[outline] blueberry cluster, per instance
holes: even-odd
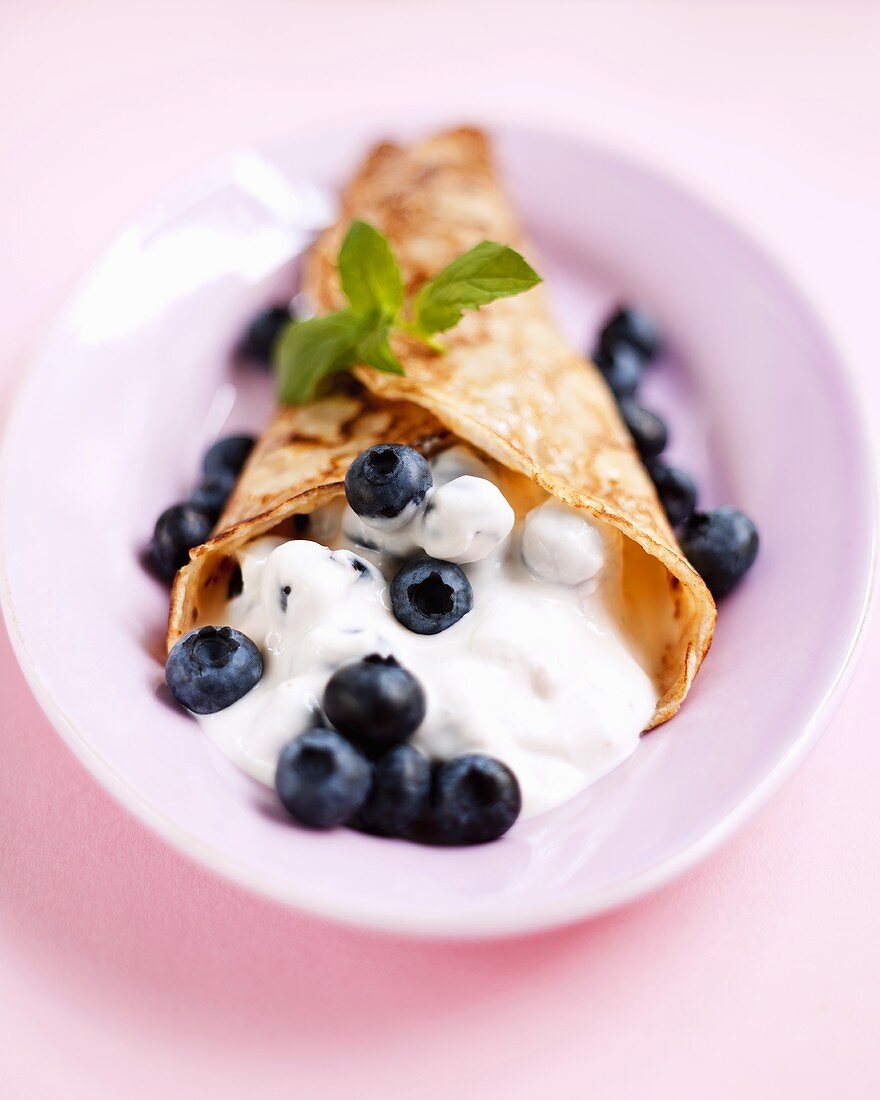
[[[517,780],[507,766],[481,753],[468,753],[432,767],[427,757],[408,741],[425,717],[426,697],[420,682],[392,656],[371,655],[341,666],[329,677],[321,706],[329,726],[308,729],[289,743],[279,757],[276,774],[276,789],[281,802],[297,822],[317,829],[346,824],[375,835],[458,844],[482,843],[502,836],[519,816],[521,801]]]
[[[593,359],[615,396],[622,418],[651,477],[670,523],[677,531],[679,542],[687,558],[700,574],[716,599],[730,592],[739,582],[754,562],[758,553],[759,537],[754,523],[738,509],[728,507],[702,512],[696,510],[697,488],[693,479],[685,470],[662,461],[661,456],[668,442],[668,427],[657,414],[638,403],[635,399],[645,368],[660,355],[663,345],[659,332],[652,319],[639,310],[621,306],[610,316],[600,331]]]
[[[430,839],[449,844],[480,844],[503,835],[518,818],[521,802],[516,776],[502,762],[474,751],[435,765],[409,741],[425,716],[425,692],[418,680],[392,657],[373,655],[345,664],[331,675],[323,694],[322,708],[329,726],[309,729],[288,743],[278,760],[274,786],[287,812],[300,824],[322,829],[345,824],[374,835],[421,840]]]
[[[173,505],[159,515],[147,553],[147,559],[152,569],[165,579],[171,580],[179,569],[187,563],[190,549],[205,542],[209,536],[255,443],[253,436],[235,435],[217,440],[204,455],[202,466],[203,478],[187,501]]]
[[[274,782],[280,801],[298,823],[317,829],[346,824],[371,834],[453,844],[481,843],[501,837],[520,815],[521,799],[517,778],[502,762],[482,753],[468,753],[434,765],[409,741],[425,717],[426,699],[421,683],[392,656],[373,655],[341,665],[328,680],[321,705],[326,726],[314,726],[293,739],[280,753]],[[230,627],[205,626],[185,636],[174,646],[166,661],[166,681],[174,697],[191,712],[202,715],[219,712],[245,696],[263,676],[263,661],[254,641]]]

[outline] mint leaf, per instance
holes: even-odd
[[[388,338],[389,326],[380,324],[366,332],[361,338],[357,346],[357,360],[382,372],[398,375],[404,375],[404,369],[391,348]]]
[[[375,310],[391,318],[395,316],[403,303],[404,289],[401,273],[387,239],[373,227],[357,219],[351,225],[338,255],[338,267],[342,289],[354,314],[365,315]]]
[[[393,331],[409,334],[442,355],[445,347],[431,334],[448,330],[462,318],[462,312],[529,289],[542,280],[522,256],[511,248],[485,240],[447,266],[436,278],[424,286],[413,304],[411,321],[401,316],[404,297],[403,279],[386,237],[366,223],[357,219],[351,226],[340,249],[337,262],[342,288],[350,307],[335,313],[287,325],[276,343],[274,357],[278,372],[280,400],[290,404],[302,404],[314,398],[325,378],[361,363],[388,374],[404,375],[404,369],[390,345],[389,335]]]
[[[302,404],[312,399],[320,383],[331,374],[350,368],[358,359],[358,344],[363,335],[364,321],[350,310],[343,311],[290,324],[283,332],[274,351],[279,377],[279,397],[285,403]]]
[[[414,314],[415,329],[425,334],[445,331],[457,324],[466,309],[472,310],[500,298],[516,295],[536,285],[542,280],[521,255],[509,247],[490,241],[483,241],[448,265],[436,278],[423,286],[415,301]]]

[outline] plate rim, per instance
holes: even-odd
[[[346,925],[386,933],[444,939],[484,939],[533,933],[594,917],[653,892],[699,863],[724,843],[757,812],[805,760],[830,721],[855,670],[866,637],[878,566],[878,522],[876,457],[860,387],[823,314],[791,270],[744,220],[697,193],[691,183],[664,168],[654,167],[628,151],[575,130],[548,124],[488,117],[483,125],[491,132],[543,137],[588,147],[661,186],[674,191],[736,236],[757,261],[780,277],[821,336],[834,361],[833,373],[854,426],[865,491],[866,530],[870,543],[855,622],[847,646],[823,694],[796,740],[771,771],[731,810],[680,851],[654,865],[598,889],[594,887],[551,902],[522,903],[508,909],[464,910],[439,917],[400,911],[392,904],[371,902],[358,911],[350,902],[261,873],[195,836],[140,794],[93,749],[87,736],[61,708],[42,681],[36,660],[30,655],[18,622],[6,564],[6,538],[0,539],[0,605],[14,653],[25,680],[46,717],[79,762],[122,807],[180,853],[240,886],[299,910]],[[47,348],[96,272],[123,240],[174,202],[178,207],[243,151],[271,156],[285,145],[277,141],[227,151],[169,185],[137,212],[88,265],[64,300],[13,386],[0,454],[0,512],[5,505],[13,444],[29,391],[36,386]],[[301,126],[289,132],[289,142],[319,131],[326,140],[370,130],[369,125],[350,121],[346,124]],[[418,120],[387,124],[388,131],[414,131],[443,123],[447,116],[430,114]]]

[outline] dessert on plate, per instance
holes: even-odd
[[[494,171],[488,139],[475,129],[439,133],[406,147],[383,143],[371,151],[341,196],[340,216],[305,255],[298,317],[284,304],[261,314],[247,335],[248,353],[276,360],[280,407],[260,439],[222,439],[205,455],[205,479],[189,500],[160,516],[151,550],[157,569],[174,577],[168,631],[167,683],[216,746],[254,779],[274,788],[293,819],[315,828],[346,824],[374,834],[453,844],[495,840],[523,816],[538,814],[583,790],[634,752],[643,733],[672,717],[682,704],[711,642],[719,597],[736,584],[757,555],[757,531],[735,508],[698,513],[692,479],[662,460],[666,426],[635,399],[640,373],[660,348],[656,328],[640,311],[621,309],[604,326],[592,362],[568,346],[552,319],[530,251]]]

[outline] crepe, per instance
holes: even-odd
[[[441,355],[406,337],[395,335],[391,342],[407,373],[403,378],[360,366],[354,371],[363,391],[327,398],[301,408],[281,408],[254,451],[211,541],[194,549],[174,585],[168,636],[169,646],[186,631],[213,620],[234,570],[234,548],[340,495],[347,465],[358,452],[378,442],[403,442],[430,452],[455,437],[574,508],[582,510],[619,531],[623,622],[657,686],[659,698],[651,726],[668,719],[679,708],[710,645],[715,621],[715,605],[704,583],[684,557],[607,386],[597,369],[568,346],[552,320],[541,286],[470,313],[443,337],[447,350]],[[345,305],[334,263],[350,221],[363,218],[389,237],[410,294],[465,250],[488,238],[530,253],[494,172],[487,137],[477,130],[459,129],[433,136],[408,147],[385,144],[375,147],[344,192],[340,219],[312,247],[305,266],[305,288],[320,314]]]

